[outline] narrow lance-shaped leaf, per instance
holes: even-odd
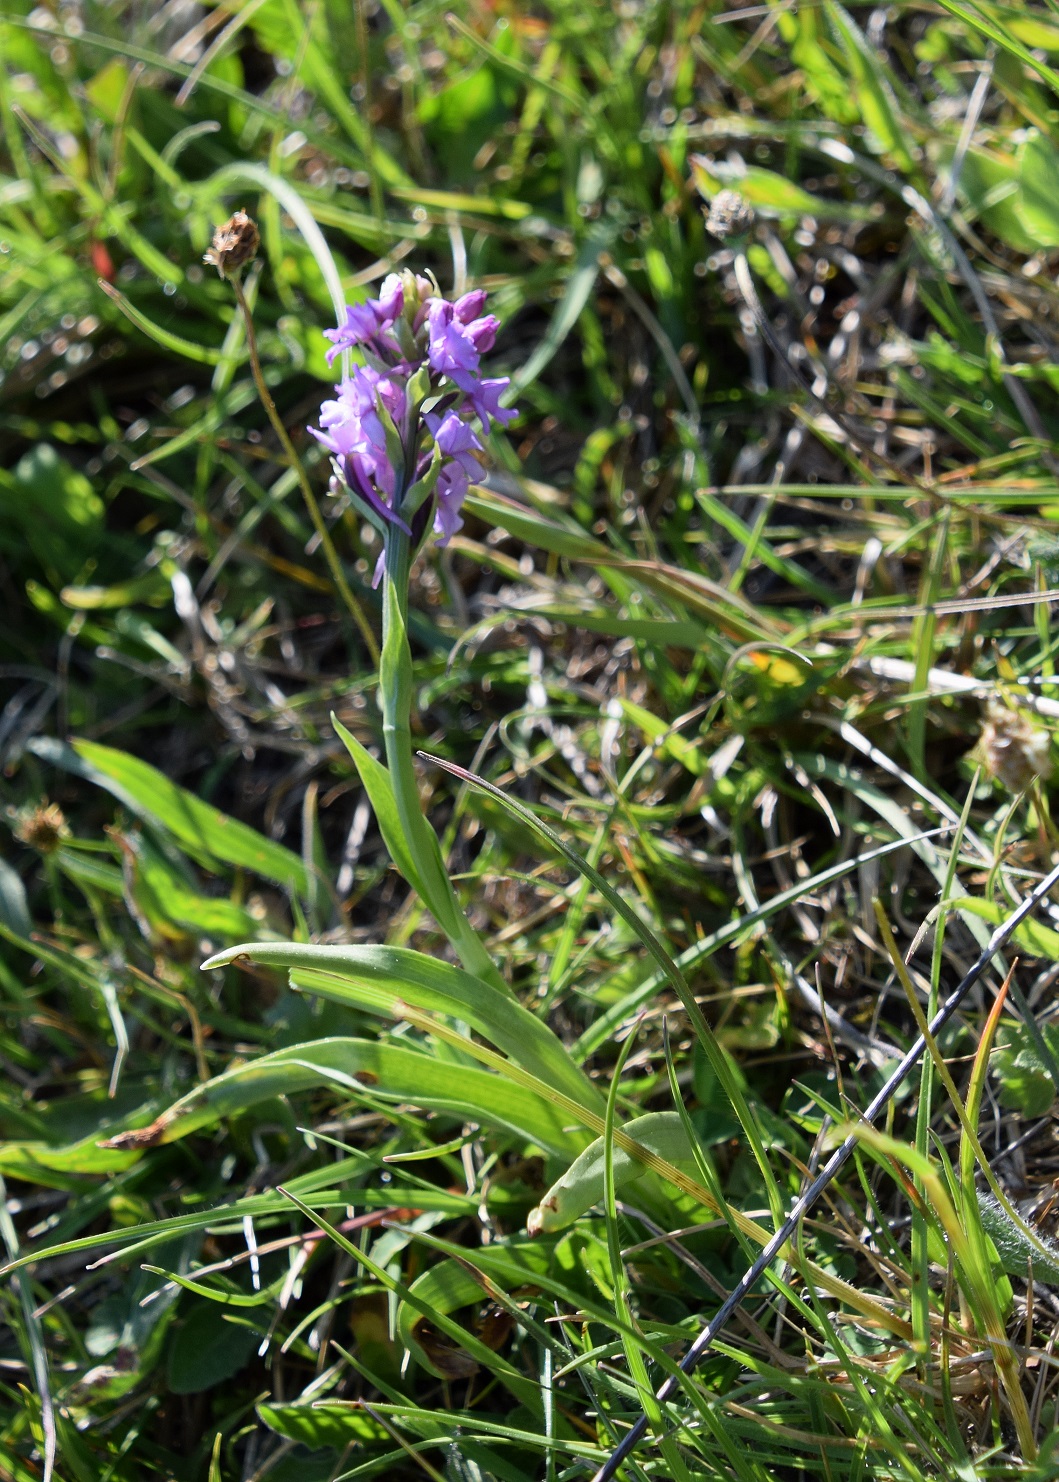
[[[426,903],[427,897],[416,859],[402,828],[389,772],[383,763],[379,761],[332,715],[331,719],[336,732],[348,751],[369,799],[387,851],[400,873],[407,882]]]
[[[404,835],[404,849],[414,854],[422,899],[443,930],[466,968],[506,993],[507,987],[457,899],[435,832],[422,813],[414,769],[409,719],[412,702],[412,663],[405,624],[395,583],[387,576],[384,598],[384,622],[385,636],[380,666],[380,690],[383,712],[383,726],[390,784],[397,817]]]
[[[418,1050],[353,1038],[335,1037],[288,1047],[234,1068],[194,1089],[175,1103],[149,1127],[113,1138],[110,1145],[125,1148],[172,1142],[247,1107],[276,1096],[324,1086],[341,1086],[348,1094],[369,1088],[373,1098],[404,1102],[518,1136],[558,1156],[572,1156],[584,1145],[585,1134],[569,1128],[566,1110],[541,1095],[474,1066],[455,1066]]]
[[[76,741],[72,748],[42,737],[32,744],[35,754],[106,789],[137,816],[171,834],[185,849],[212,864],[223,863],[244,868],[302,895],[308,891],[308,875],[300,856],[209,804],[171,780],[150,764],[119,750],[88,741]]]
[[[602,1110],[603,1098],[587,1076],[571,1060],[558,1037],[529,1010],[480,979],[455,966],[404,947],[303,945],[290,943],[249,944],[228,948],[202,964],[205,970],[245,960],[290,968],[292,986],[320,993],[329,998],[400,1019],[402,1003],[462,1020],[547,1084],[596,1110]]]

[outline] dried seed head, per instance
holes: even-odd
[[[755,214],[752,206],[736,190],[726,189],[714,196],[706,219],[706,228],[714,236],[723,241],[748,232],[754,224]]]
[[[1013,793],[1025,791],[1037,777],[1046,782],[1053,771],[1049,753],[1050,739],[1048,731],[1032,722],[1024,711],[1014,710],[994,700],[986,706],[986,719],[979,742],[979,753],[987,772]]]
[[[70,833],[59,805],[45,802],[22,811],[14,828],[15,836],[22,842],[45,855],[54,852]]]
[[[248,214],[241,210],[235,212],[227,222],[215,230],[211,247],[204,256],[205,263],[216,268],[222,278],[230,277],[255,258],[260,242],[257,225]]]

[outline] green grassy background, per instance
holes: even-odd
[[[951,989],[995,925],[1056,858],[1047,777],[1058,701],[1050,596],[1059,585],[1059,164],[1059,6],[963,0],[866,6],[555,0],[537,5],[258,0],[228,6],[5,3],[0,14],[0,698],[0,1230],[14,1270],[0,1286],[0,1478],[121,1479],[588,1478],[757,1249],[737,1214],[767,1227],[917,1030],[912,1008]],[[1055,924],[1045,912],[942,1040],[894,1108],[890,1141],[866,1141],[857,1160],[644,1446],[628,1476],[756,1479],[1059,1477],[1054,1361]],[[239,206],[259,220],[264,246],[246,281],[269,385],[323,500],[327,471],[306,431],[330,385],[321,330],[335,322],[329,274],[356,300],[394,266],[434,271],[443,290],[482,284],[503,324],[491,366],[515,379],[520,420],[495,440],[462,536],[415,568],[411,603],[418,747],[479,771],[556,827],[680,957],[741,1094],[737,1108],[634,931],[587,878],[496,802],[424,766],[423,796],[464,899],[508,981],[622,1118],[686,1107],[714,1212],[652,1174],[603,1198],[567,1230],[528,1242],[525,1218],[580,1145],[531,1125],[506,1061],[474,1081],[465,1055],[401,1013],[291,988],[278,967],[198,972],[208,954],[248,939],[383,943],[443,956],[442,940],[392,867],[330,713],[369,748],[381,742],[373,659],[333,587],[298,490],[256,397],[230,288],[201,264],[214,227]],[[325,506],[351,588],[378,632],[374,537],[347,508]],[[706,232],[704,207],[732,186],[756,209],[750,233],[724,243]],[[320,1048],[333,1035],[365,1044],[354,1078]],[[399,1076],[401,1053],[430,1050],[437,1086]],[[985,1018],[1017,955],[1000,1022]]]

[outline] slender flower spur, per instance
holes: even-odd
[[[486,293],[478,289],[452,301],[442,298],[431,280],[406,272],[385,278],[378,299],[347,307],[345,324],[324,333],[332,342],[329,364],[341,353],[355,348],[363,359],[336,387],[335,397],[322,403],[319,427],[308,429],[333,456],[332,494],[347,491],[386,540],[394,529],[402,531],[416,550],[432,529],[442,546],[463,526],[460,511],[470,483],[483,472],[477,456],[484,449],[475,426],[487,435],[493,421],[504,426],[518,414],[499,403],[509,378],[483,379],[479,359],[496,343],[497,319],[484,312]]]

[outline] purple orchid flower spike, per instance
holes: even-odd
[[[477,455],[484,451],[475,423],[487,435],[493,421],[504,427],[517,416],[516,410],[501,406],[500,399],[510,386],[509,378],[482,379],[480,357],[493,348],[499,326],[495,316],[485,313],[486,293],[476,289],[452,301],[443,298],[430,280],[407,272],[385,278],[377,299],[347,307],[344,325],[324,332],[332,344],[327,361],[348,350],[362,350],[369,358],[335,388],[335,397],[322,403],[319,427],[309,430],[332,455],[337,487],[347,489],[362,509],[384,532],[393,526],[416,539],[431,528],[442,546],[462,527],[461,509],[471,481],[480,478],[483,470]]]

